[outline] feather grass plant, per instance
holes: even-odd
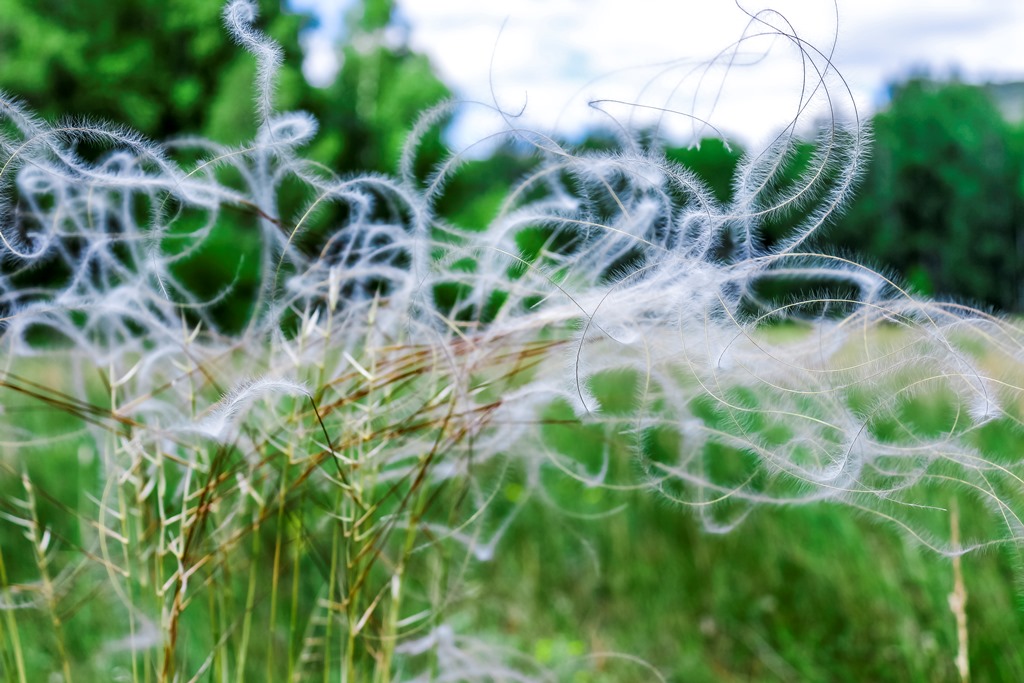
[[[709,532],[727,533],[757,507],[837,503],[884,522],[944,555],[1021,541],[1022,461],[991,458],[979,437],[995,421],[1019,430],[1022,337],[1010,322],[954,304],[920,300],[878,273],[839,256],[800,251],[849,199],[867,152],[867,130],[856,121],[824,127],[813,164],[796,185],[779,186],[797,125],[810,101],[845,94],[828,58],[801,41],[770,13],[751,16],[751,28],[787,39],[812,75],[796,120],[768,148],[745,159],[735,179],[735,199],[724,204],[691,172],[627,136],[615,152],[577,152],[545,136],[519,130],[503,111],[504,134],[533,146],[536,168],[513,189],[492,224],[471,232],[445,222],[434,208],[463,160],[457,153],[428,179],[414,174],[416,138],[444,118],[444,110],[426,115],[414,133],[399,176],[336,176],[299,155],[318,125],[305,113],[276,111],[273,90],[281,52],[257,27],[253,4],[232,0],[223,13],[229,33],[257,59],[257,138],[237,148],[191,137],[155,143],[117,126],[87,121],[44,122],[13,96],[0,95],[3,203],[0,209],[3,433],[0,572],[0,663],[6,679],[23,683],[52,670],[67,682],[104,676],[130,681],[269,680],[530,680],[554,675],[457,632],[447,619],[469,565],[499,554],[501,535],[530,496],[544,499],[543,474],[554,469],[588,486],[637,487],[693,510]],[[230,293],[202,301],[174,268],[206,244],[225,210],[245,211],[259,237],[261,282],[245,329],[225,331],[210,310]],[[639,476],[620,482],[552,448],[540,428],[553,403],[631,444]],[[947,540],[950,495],[984,512],[992,524]],[[636,390],[627,410],[605,411],[595,381],[613,374],[631,377]],[[939,397],[949,418],[930,432],[906,421],[906,404],[925,394]],[[759,233],[765,218],[796,207],[804,217],[787,241],[766,248]],[[296,216],[282,216],[281,190],[288,182],[305,188],[307,203]],[[97,624],[101,614],[124,629],[69,639],[66,623]],[[40,464],[62,454],[64,480],[41,487]],[[512,506],[497,501],[501,482],[522,481],[527,493]],[[773,300],[764,285],[782,282],[815,294]],[[54,275],[46,286],[30,284],[42,268]]]

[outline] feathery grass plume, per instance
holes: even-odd
[[[540,134],[522,132],[498,109],[503,134],[534,147],[536,163],[488,225],[468,230],[444,221],[436,204],[462,162],[457,153],[428,179],[415,178],[410,150],[398,179],[370,173],[341,179],[299,156],[317,126],[307,114],[275,112],[272,95],[281,50],[254,26],[255,5],[233,0],[223,14],[230,34],[258,60],[255,140],[235,148],[192,137],[153,143],[105,122],[42,122],[15,99],[2,95],[3,268],[0,278],[4,450],[0,605],[19,680],[59,668],[67,681],[123,668],[133,680],[317,680],[340,670],[346,680],[532,680],[550,675],[453,633],[447,610],[462,600],[468,564],[500,555],[500,539],[528,498],[559,504],[543,486],[549,470],[576,478],[582,486],[642,487],[696,511],[708,531],[728,532],[756,507],[834,502],[889,523],[943,554],[1021,540],[1021,458],[981,447],[987,424],[1019,429],[1021,333],[1009,322],[955,305],[921,300],[881,275],[838,256],[799,251],[847,201],[866,158],[867,134],[860,122],[831,118],[807,171],[792,185],[781,181],[797,128],[818,98],[833,112],[846,93],[829,60],[771,15],[752,15],[751,29],[785,38],[805,65],[806,85],[793,124],[765,149],[743,159],[731,202],[721,202],[697,177],[627,131],[617,152],[576,151]],[[260,283],[248,324],[237,334],[222,329],[211,309],[231,291],[203,301],[174,267],[204,246],[226,210],[247,212],[260,239]],[[624,482],[611,472],[609,445],[595,471],[552,445],[541,427],[553,405],[631,445],[642,476]],[[965,530],[974,539],[953,544],[943,538],[950,494],[991,513],[992,526]],[[767,217],[793,210],[803,217],[787,240],[766,245],[760,230]],[[117,615],[121,629],[69,642],[67,624],[95,622],[98,614]],[[909,424],[906,406],[931,398],[941,403],[941,425]],[[285,181],[302,183],[307,201],[298,215],[283,215],[280,188]],[[635,389],[620,403],[602,380],[613,375]],[[513,506],[498,495],[509,480],[527,491]],[[110,149],[94,160],[77,152],[82,142]],[[442,122],[445,111],[425,115],[417,135]],[[50,460],[59,459],[67,479],[53,480]],[[313,249],[303,235],[325,235]]]

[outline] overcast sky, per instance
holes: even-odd
[[[956,73],[970,82],[1024,80],[1024,0],[838,0],[782,0],[769,3],[741,2],[750,15],[770,7],[775,11],[757,15],[766,23],[756,23],[732,0],[402,0],[396,3],[408,28],[412,49],[428,54],[441,78],[462,98],[500,106],[504,111],[523,112],[516,125],[571,135],[594,123],[645,127],[659,122],[665,132],[679,140],[715,134],[690,116],[705,120],[726,135],[752,145],[766,140],[792,120],[801,104],[801,88],[806,79],[813,91],[820,70],[826,73],[828,99],[820,87],[804,112],[805,122],[827,115],[832,107],[849,117],[855,109],[863,116],[884,102],[887,83],[923,68],[938,76]],[[343,31],[346,0],[291,0],[292,6],[312,9],[323,24],[309,39],[306,71],[313,81],[328,79],[338,65],[330,46]],[[470,105],[459,119],[451,140],[460,147],[500,128],[500,122],[486,106]],[[797,35],[810,58],[803,61],[795,41],[778,36],[779,30]],[[832,53],[834,42],[833,70],[823,57]],[[656,118],[660,108],[678,112]],[[600,111],[590,104],[598,100],[619,100],[600,104]]]

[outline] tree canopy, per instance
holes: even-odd
[[[1020,131],[1007,122],[983,88],[956,82],[943,83],[917,77],[893,88],[890,106],[873,118],[875,143],[869,171],[847,215],[825,239],[904,274],[923,293],[954,297],[1007,310],[1019,310],[1024,302],[1022,283],[1024,272],[1024,215],[1021,186],[1024,157]]]

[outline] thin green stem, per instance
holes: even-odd
[[[4,616],[7,623],[7,629],[9,630],[18,683],[27,683],[26,672],[19,631],[16,619],[14,617],[14,609],[4,610]],[[5,589],[9,588],[8,576],[2,550],[0,546],[0,588]]]

